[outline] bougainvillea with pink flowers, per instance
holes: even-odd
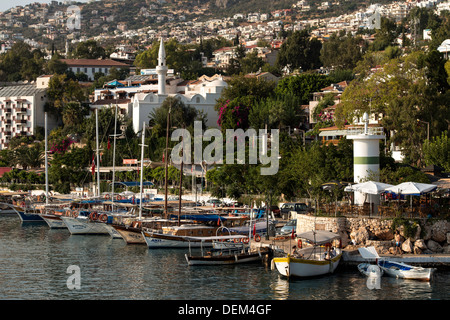
[[[64,138],[61,140],[59,140],[52,143],[49,150],[52,154],[56,153],[63,154],[65,153],[73,142],[73,140],[69,138]]]
[[[231,101],[229,99],[220,105],[219,112],[219,117],[217,122],[220,127],[224,130],[229,129],[235,129],[239,128],[246,129],[249,127],[249,122],[248,118],[251,107],[250,106],[249,101],[245,101],[245,99],[235,99]]]

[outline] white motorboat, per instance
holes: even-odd
[[[274,257],[272,261],[274,265],[280,274],[287,277],[311,277],[324,275],[333,273],[338,266],[342,256],[342,252],[341,248],[336,248],[332,247],[332,241],[340,239],[339,235],[331,232],[320,230],[316,230],[296,235],[298,238],[305,240],[312,245],[299,250],[294,254],[286,253],[281,257]],[[299,248],[300,246],[301,242],[299,242]]]

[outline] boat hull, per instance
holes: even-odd
[[[250,263],[260,261],[269,253],[262,253],[254,252],[256,253],[242,254],[237,254],[217,256],[190,256],[187,254],[185,255],[188,265],[227,265],[245,263]]]
[[[168,235],[156,233],[152,233],[142,232],[142,234],[148,247],[152,249],[155,248],[189,248],[212,247],[212,242],[192,241],[188,241],[185,237],[181,236]]]
[[[289,255],[286,257],[281,257],[273,258],[273,262],[276,268],[281,275],[288,277],[312,277],[319,276],[332,273],[335,271],[339,264],[342,254],[340,253],[335,257],[330,260],[311,260],[307,259],[295,258]]]
[[[46,214],[42,215],[41,216],[51,229],[63,229],[67,228],[66,224],[64,222],[61,218],[60,216],[50,215],[44,215]]]
[[[367,263],[362,263],[358,265],[358,269],[360,272],[362,274],[369,277],[370,276],[382,276],[384,273],[383,269],[376,265]]]
[[[113,239],[123,239],[122,235],[110,224],[105,224],[105,226],[108,231],[108,232]]]
[[[19,217],[22,222],[44,222],[44,219],[40,216],[42,215],[38,214],[27,213],[23,211],[16,211]]]
[[[397,278],[413,280],[430,281],[433,275],[435,268],[429,268],[417,267],[409,265],[403,263],[399,263],[390,261],[379,261],[378,266],[383,270],[386,275]]]
[[[145,245],[147,243],[146,242],[143,235],[142,234],[141,229],[131,227],[119,226],[114,225],[113,227],[121,236],[124,241],[128,244],[141,244]]]
[[[60,217],[64,222],[69,230],[71,234],[76,235],[98,234],[99,235],[110,235],[107,229],[105,223],[97,222],[90,222],[89,220],[70,217]]]

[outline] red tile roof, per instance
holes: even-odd
[[[103,60],[93,59],[61,59],[61,61],[65,63],[70,67],[129,67],[129,65],[127,64],[108,59]]]

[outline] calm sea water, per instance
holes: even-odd
[[[450,298],[450,271],[438,270],[433,282],[423,282],[385,277],[381,278],[381,289],[370,290],[366,284],[366,278],[360,275],[355,268],[342,268],[332,275],[314,279],[289,281],[279,275],[277,271],[263,264],[255,264],[228,266],[188,266],[184,258],[187,249],[167,249],[149,250],[145,245],[126,245],[122,239],[112,239],[108,236],[89,236],[71,235],[67,229],[57,230],[51,229],[44,223],[21,223],[18,217],[14,215],[0,216],[0,300],[274,300],[445,300]],[[72,265],[79,266],[81,274],[80,289],[69,289],[66,282],[72,273],[67,273],[67,268]]]

